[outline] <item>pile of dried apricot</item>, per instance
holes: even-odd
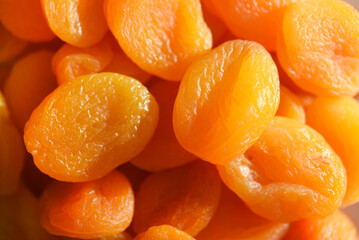
[[[0,240],[69,240],[82,239],[107,240],[359,240],[356,224],[346,214],[346,208],[359,202],[359,10],[342,0],[51,0],[0,0]]]

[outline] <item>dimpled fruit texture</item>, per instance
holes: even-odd
[[[307,0],[309,1],[299,2],[288,7],[284,15],[283,21],[278,33],[277,52],[280,63],[291,79],[299,86],[303,89],[314,94],[324,96],[354,96],[359,90],[359,27],[359,12],[353,7],[343,1],[335,0]]]
[[[51,40],[55,38],[55,36],[48,26],[44,15],[42,11],[41,4],[41,0],[0,0],[0,18],[3,25],[13,34],[21,39],[33,42],[43,42]]]
[[[340,159],[321,135],[306,125],[295,120],[283,117],[275,117],[258,141],[247,151],[245,155],[223,166],[217,166],[221,177],[225,184],[239,196],[248,205],[251,210],[259,215],[272,220],[284,222],[294,221],[305,218],[315,218],[328,216],[340,207],[346,190],[346,173]]]
[[[346,216],[344,212],[338,211],[332,215],[322,219],[305,220],[301,220],[292,224],[288,233],[282,240],[346,240],[358,240],[359,238],[358,233],[354,224],[348,216]]]
[[[248,40],[255,41],[261,44],[267,49],[275,52],[276,48],[277,30],[280,26],[283,13],[286,7],[291,4],[299,0],[220,0],[222,1],[214,0],[206,0],[205,3],[209,6],[216,10],[218,14],[226,24],[231,31],[239,38]]]
[[[344,205],[347,205],[355,203],[359,201],[359,143],[358,139],[359,133],[359,104],[355,99],[349,98],[333,98],[317,97],[307,108],[308,124],[322,134],[340,157],[346,169],[348,181],[346,195],[344,199]]]
[[[100,42],[108,30],[103,11],[103,0],[41,0],[42,6],[47,20],[52,31],[62,40],[74,46],[83,47],[83,48],[92,46]]]
[[[155,226],[150,228],[144,232],[138,235],[134,240],[196,240],[193,238],[184,232],[183,232],[176,228],[168,225],[162,225],[158,226]]]
[[[18,187],[20,180],[20,175],[23,168],[25,156],[25,151],[22,140],[21,135],[15,125],[10,119],[7,107],[4,99],[0,91],[0,195],[4,195],[14,193]]]
[[[255,214],[246,206],[240,198],[226,187],[222,187],[221,199],[218,207],[210,223],[196,237],[197,240],[257,240],[280,240],[285,235],[289,228],[289,224],[270,221]]]
[[[270,55],[262,46],[257,43],[239,40],[235,40],[223,44],[206,54],[189,67],[182,82],[175,102],[173,123],[176,136],[181,145],[188,151],[207,161],[217,164],[223,164],[229,162],[242,154],[257,140],[277,111],[279,100],[279,84],[277,68]]]
[[[216,209],[220,198],[221,182],[215,167],[199,160],[192,163],[187,164],[181,167],[153,174],[146,178],[144,182],[141,184],[140,189],[136,196],[136,209],[133,224],[133,229],[138,233],[144,231],[150,227],[163,224],[167,224],[176,227],[192,236],[194,236],[204,228],[208,224]]]
[[[123,232],[130,224],[133,216],[134,208],[134,195],[130,184],[127,178],[122,174],[117,171],[113,171],[101,179],[84,183],[67,183],[54,181],[47,187],[41,197],[40,203],[41,205],[41,222],[43,227],[49,232],[56,235],[88,239],[110,236]]]
[[[105,0],[104,9],[109,27],[124,51],[138,66],[150,73],[168,80],[181,80],[188,66],[200,55],[212,47],[212,39],[211,32],[203,19],[200,2],[200,0]]]
[[[119,165],[129,160],[141,152],[150,139],[156,127],[158,116],[158,106],[155,100],[145,87],[135,79],[114,73],[102,73],[83,76],[63,84],[47,97],[33,113],[25,128],[24,138],[27,149],[33,156],[36,165],[41,171],[58,180],[76,182],[93,180],[103,176]]]

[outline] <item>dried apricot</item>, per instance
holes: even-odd
[[[25,148],[24,148],[21,136],[16,127],[14,123],[10,120],[8,110],[4,99],[0,91],[0,195],[4,195],[13,193],[17,190],[19,183],[20,179],[20,175],[23,168],[25,156]]]
[[[42,6],[47,20],[52,31],[62,40],[74,46],[84,48],[92,46],[100,42],[108,30],[103,11],[103,0],[41,0]]]
[[[41,227],[40,223],[39,206],[39,201],[25,186],[21,186],[15,194],[7,196],[0,196],[0,233],[1,239],[12,240],[50,240],[55,239],[51,236]],[[11,235],[6,237],[6,234]]]
[[[8,76],[10,72],[11,71],[7,68],[0,67],[0,90],[4,89],[3,88],[3,84],[4,86],[5,81]]]
[[[39,51],[26,55],[15,63],[4,85],[4,95],[8,104],[11,115],[17,125],[21,129],[23,129],[32,112],[41,102],[46,96],[56,88],[56,79],[51,70],[51,61],[53,53],[49,51]]]
[[[159,226],[155,226],[150,228],[144,232],[138,235],[134,240],[195,240],[194,238],[182,231],[174,227],[167,225],[161,225]]]
[[[56,75],[58,84],[61,84],[67,81],[72,80],[77,77],[93,73],[97,73],[105,69],[106,66],[109,65],[113,58],[113,50],[111,44],[110,38],[107,37],[97,45],[87,48],[80,48],[73,46],[69,44],[65,44],[57,51],[52,60],[52,70]]]
[[[291,79],[299,86],[303,89],[314,94],[324,96],[354,96],[359,90],[359,27],[359,12],[353,7],[343,1],[335,0],[309,0],[291,5],[286,9],[282,24],[279,30],[277,50],[278,57],[283,68]]]
[[[224,0],[220,1],[214,0],[208,0],[204,2],[211,7],[209,8],[215,8],[218,14],[227,25],[230,30],[238,37],[244,39],[258,42],[271,51],[276,51],[277,30],[280,26],[281,21],[285,8],[289,5],[297,1],[298,0],[259,0],[255,1],[251,0]]]
[[[251,210],[259,215],[272,220],[284,222],[294,221],[305,218],[315,218],[328,216],[340,207],[346,191],[346,175],[345,170],[340,159],[321,135],[310,127],[295,120],[283,117],[275,117],[258,141],[241,157],[223,166],[217,166],[221,177],[225,184],[239,196],[248,205]]]
[[[55,36],[48,26],[44,15],[42,9],[40,0],[0,0],[0,18],[3,25],[14,35],[24,40],[35,42],[42,42],[51,40],[55,38]]]
[[[110,29],[118,41],[121,47],[129,58],[144,70],[152,74],[168,80],[181,80],[188,66],[199,56],[208,50],[212,47],[212,37],[209,29],[204,21],[199,0],[158,0],[150,1],[142,0],[138,1],[126,0],[121,1],[115,0],[105,0],[104,7],[105,14]]]
[[[359,201],[359,164],[358,160],[359,156],[359,143],[358,139],[359,133],[359,104],[355,99],[349,98],[333,98],[317,97],[307,108],[308,124],[322,134],[335,151],[341,158],[346,170],[348,181],[346,195],[344,199],[344,205],[352,204]]]
[[[130,224],[132,219],[134,208],[134,195],[130,183],[124,175],[116,171],[114,171],[100,179],[84,183],[67,183],[54,181],[47,187],[41,198],[41,224],[46,230],[55,235],[83,238],[87,239],[110,236],[123,232]]]
[[[137,193],[142,183],[146,178],[149,174],[149,172],[147,172],[136,167],[130,163],[125,163],[118,167],[117,170],[119,170],[121,172],[128,178],[135,193]]]
[[[303,123],[305,123],[306,120],[305,111],[301,101],[298,97],[287,88],[282,85],[280,87],[280,102],[277,113],[278,116],[282,116],[297,120]]]
[[[155,100],[145,87],[138,81],[129,77],[112,73],[102,73],[82,76],[61,85],[43,101],[33,113],[25,128],[25,133],[24,137],[27,150],[33,155],[35,163],[40,170],[53,178],[63,181],[71,181],[75,182],[88,181],[102,177],[121,164],[126,162],[141,152],[151,138],[156,127],[158,116],[158,106]]]
[[[216,209],[220,198],[221,183],[217,172],[214,167],[202,161],[198,160],[178,168],[172,169],[157,173],[150,174],[141,185],[136,197],[135,213],[133,223],[133,229],[138,233],[145,231],[148,227],[164,224],[173,226],[187,233],[193,237],[204,228],[208,224]]]
[[[175,102],[173,122],[175,134],[179,142],[185,149],[206,161],[217,164],[224,164],[231,161],[241,155],[257,140],[276,113],[279,102],[279,83],[277,69],[269,53],[257,43],[239,40],[235,40],[223,44],[206,54],[190,66],[182,82]]]
[[[201,231],[196,237],[197,240],[225,240],[234,239],[238,240],[259,239],[266,240],[264,239],[279,240],[287,233],[290,224],[273,222],[256,215],[248,209],[241,199],[227,188],[226,187],[222,187],[221,199],[218,207],[211,221],[204,230]]]
[[[175,82],[170,82],[157,79],[150,82],[149,89],[156,99],[159,105],[159,121],[155,132],[150,142],[140,154],[131,160],[131,163],[140,168],[148,171],[152,171],[156,172],[171,168],[177,167],[185,164],[197,158],[185,150],[183,148],[178,142],[174,133],[172,121],[173,111],[173,107],[177,92],[178,92],[179,84]]]
[[[206,23],[210,29],[212,34],[212,41],[214,45],[216,45],[224,35],[227,31],[226,25],[221,21],[223,20],[219,19],[215,14],[213,14],[210,9],[209,11],[206,7],[202,2],[204,2],[203,0],[201,1],[202,5],[203,17]]]
[[[358,240],[359,238],[358,233],[352,220],[341,211],[337,211],[332,215],[322,219],[315,219],[311,220],[307,219],[292,223],[290,229],[288,233],[283,239],[284,240],[340,240]]]
[[[10,33],[0,22],[0,62],[5,62],[10,60],[17,56],[24,51],[28,44],[27,42],[23,40],[18,38]]]
[[[93,240],[131,240],[133,239],[130,234],[127,233],[127,232],[123,232],[112,236],[107,237],[103,237],[92,239]],[[67,237],[63,237],[59,239],[64,240],[80,240],[77,238],[71,238]]]

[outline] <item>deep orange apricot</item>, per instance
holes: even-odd
[[[28,44],[27,42],[23,40],[18,38],[10,33],[0,22],[0,62],[5,62],[10,60],[17,56],[24,51]]]
[[[182,82],[175,102],[173,120],[174,131],[179,142],[186,150],[196,155],[201,159],[217,164],[225,164],[240,156],[257,140],[274,116],[279,104],[279,83],[277,69],[269,53],[257,43],[239,40],[234,40],[223,44],[206,54],[189,67]]]
[[[302,103],[300,99],[292,92],[287,88],[282,85],[280,87],[280,103],[276,115],[286,117],[297,120],[303,123],[307,122],[306,121],[305,111]]]
[[[149,90],[155,97],[159,105],[159,121],[155,132],[150,142],[140,154],[131,160],[131,163],[140,168],[149,171],[156,172],[171,168],[177,167],[185,164],[197,158],[185,150],[178,142],[174,133],[172,121],[174,102],[178,91],[179,85],[178,83],[165,81],[158,79],[151,81],[149,86]]]
[[[0,195],[5,195],[14,193],[17,189],[19,185],[20,177],[21,172],[23,168],[25,156],[25,149],[22,140],[21,135],[15,125],[10,119],[9,113],[4,99],[0,91]]]
[[[299,86],[303,89],[311,93],[322,96],[354,96],[359,90],[359,27],[359,12],[353,7],[343,1],[337,0],[310,0],[294,4],[289,6],[285,12],[283,20],[278,33],[277,54],[281,65],[291,79]]]
[[[283,117],[275,117],[259,139],[244,155],[233,161],[222,166],[217,166],[221,177],[225,184],[241,198],[253,212],[270,220],[285,222],[294,221],[305,218],[316,218],[328,216],[340,207],[346,191],[346,173],[341,160],[321,135],[310,127],[298,121]]]
[[[121,47],[128,57],[140,67],[151,74],[156,75],[167,80],[181,80],[187,68],[194,60],[212,47],[212,38],[210,29],[207,26],[203,18],[201,9],[200,0],[161,0],[151,1],[141,0],[137,1],[129,0],[105,0],[104,7],[105,14],[110,29],[119,43]]]
[[[41,0],[43,10],[50,27],[57,36],[64,41],[74,46],[85,48],[92,46],[100,42],[108,30],[103,11],[103,0]]]
[[[207,0],[206,6],[211,6],[216,10],[228,27],[237,37],[248,40],[255,41],[263,45],[267,49],[271,51],[276,51],[277,30],[280,26],[281,21],[285,8],[289,5],[298,1],[296,0],[259,0],[255,1],[251,0],[224,0],[220,1],[214,0]]]
[[[24,186],[20,186],[17,192],[11,195],[7,196],[0,196],[0,235],[2,239],[11,240],[57,240],[49,234],[41,227],[40,223],[39,206],[39,202],[37,198]]]
[[[332,215],[322,219],[305,220],[301,220],[292,224],[288,233],[282,240],[332,240],[336,239],[341,240],[358,240],[359,236],[354,224],[348,216],[341,211],[337,211]]]
[[[129,163],[125,163],[118,167],[117,170],[118,170],[124,174],[129,180],[134,191],[134,193],[137,193],[142,183],[146,178],[149,174],[149,172],[142,170],[134,166],[133,164]]]
[[[133,229],[138,233],[142,232],[152,226],[165,224],[173,226],[193,236],[199,233],[208,224],[216,209],[220,198],[221,183],[217,172],[214,167],[202,161],[198,160],[178,168],[172,169],[157,173],[154,173],[147,177],[140,187],[140,189],[136,196],[136,209],[133,222]]]
[[[344,205],[347,205],[355,203],[359,201],[359,164],[358,160],[359,156],[359,143],[358,139],[359,133],[359,104],[355,99],[349,98],[331,98],[317,97],[307,108],[308,124],[322,134],[340,157],[346,169],[347,177],[348,179],[346,195],[344,199]]]
[[[155,226],[150,228],[144,232],[135,237],[134,240],[195,240],[194,238],[182,231],[174,227],[167,225],[162,225],[158,226]]]
[[[206,23],[211,31],[212,35],[213,45],[217,45],[217,44],[227,31],[228,31],[226,26],[224,22],[214,14],[212,13],[210,9],[207,8],[205,4],[202,3],[205,1],[201,0],[202,5],[203,17]]]
[[[129,77],[112,73],[101,73],[82,76],[61,85],[45,99],[33,113],[26,125],[24,137],[27,150],[33,155],[35,163],[42,172],[56,179],[63,181],[79,182],[92,180],[102,177],[118,166],[128,161],[142,151],[151,138],[155,130],[158,118],[158,106],[155,100],[145,87],[138,81]]]
[[[227,240],[231,239],[242,240],[264,240],[268,239],[275,240],[280,240],[287,232],[289,228],[289,224],[285,223],[272,222],[257,215],[250,211],[240,198],[226,187],[222,187],[221,199],[218,207],[210,223],[196,237],[197,240]]]
[[[19,128],[23,129],[32,112],[50,92],[57,88],[56,79],[51,70],[51,61],[53,53],[49,51],[38,51],[25,56],[15,63],[4,85],[4,95],[8,104],[11,115]]]
[[[40,0],[0,0],[0,19],[2,23],[11,33],[19,38],[32,42],[43,42],[51,40],[55,38],[55,36],[48,26],[44,15],[42,9]]]
[[[74,237],[89,239],[110,236],[123,232],[130,224],[132,219],[134,208],[134,195],[130,184],[126,177],[117,171],[113,171],[101,179],[84,183],[67,183],[54,181],[47,187],[41,198],[41,224],[47,231],[55,235]]]
[[[58,84],[61,84],[67,81],[72,80],[77,77],[93,73],[97,73],[105,69],[106,66],[109,65],[113,58],[113,50],[111,40],[109,36],[107,36],[98,44],[94,46],[87,48],[80,48],[73,46],[69,44],[65,44],[57,51],[52,60],[52,70],[56,76]]]
[[[126,232],[123,232],[112,236],[96,238],[91,240],[131,240],[133,239],[131,235]],[[81,240],[77,238],[61,237],[60,237],[60,240]]]
[[[10,72],[11,71],[7,68],[0,67],[0,87],[1,91],[2,91],[4,83],[5,83],[6,79],[8,76]]]

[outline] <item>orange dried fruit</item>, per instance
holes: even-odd
[[[336,239],[349,240],[358,240],[359,238],[358,233],[354,224],[348,216],[341,211],[337,211],[332,215],[322,219],[307,219],[292,223],[290,229],[288,233],[282,240],[332,240]]]
[[[142,183],[146,178],[149,174],[149,172],[147,172],[136,167],[130,163],[129,162],[124,164],[123,164],[116,169],[119,170],[121,172],[128,178],[135,193],[137,193]]]
[[[133,229],[138,233],[142,232],[152,226],[160,225],[164,224],[173,226],[183,231],[192,236],[194,236],[202,230],[208,224],[216,209],[220,198],[221,182],[215,168],[207,163],[198,160],[178,168],[172,169],[149,175],[141,185],[139,191],[136,195],[136,209],[133,222]]]
[[[240,240],[253,240],[257,239],[262,240],[268,239],[273,240],[280,240],[287,232],[289,228],[289,224],[285,223],[273,222],[263,218],[251,212],[248,208],[238,196],[225,187],[222,187],[221,199],[218,207],[212,219],[205,229],[202,230],[196,237],[197,240],[227,240],[231,239]]]
[[[197,158],[185,150],[183,148],[178,142],[174,133],[172,121],[174,103],[179,87],[179,83],[160,80],[157,79],[149,83],[149,90],[155,97],[159,105],[159,121],[155,132],[150,142],[140,154],[131,160],[131,163],[140,168],[149,171],[156,172],[171,168],[177,167],[185,164]]]
[[[0,18],[3,25],[14,35],[21,39],[26,40],[32,42],[42,42],[49,41],[55,38],[55,36],[48,26],[44,15],[42,9],[40,0],[0,0]]]
[[[113,51],[110,39],[111,38],[107,37],[102,41],[94,46],[87,48],[80,48],[73,46],[69,44],[65,44],[57,51],[52,60],[52,71],[56,74],[58,85],[68,81],[72,80],[77,77],[93,73],[97,73],[105,69],[106,66],[109,65],[113,58]]]
[[[102,177],[118,166],[128,161],[141,152],[151,138],[156,127],[158,116],[158,106],[155,100],[145,87],[138,81],[129,77],[112,73],[102,73],[82,76],[61,85],[43,101],[33,113],[25,128],[24,138],[27,149],[33,156],[35,163],[40,170],[53,178],[63,181],[79,182],[92,180]]]
[[[300,99],[292,92],[287,88],[282,85],[280,87],[280,102],[276,116],[277,115],[286,117],[297,120],[303,123],[307,122],[306,121],[305,111],[302,103]]]
[[[103,0],[41,0],[43,10],[50,27],[57,36],[64,41],[74,46],[84,48],[92,46],[100,42],[108,30],[103,11]]]
[[[9,32],[0,22],[0,62],[5,62],[10,60],[17,56],[24,51],[28,44],[27,42],[23,40],[18,38]]]
[[[19,185],[20,179],[20,175],[23,168],[25,156],[25,148],[24,148],[21,135],[15,125],[10,119],[9,113],[4,99],[0,91],[0,195],[5,195],[14,193],[17,189]]]
[[[295,120],[283,117],[275,117],[259,139],[244,155],[233,161],[222,166],[217,166],[221,177],[225,184],[241,198],[254,213],[275,221],[285,222],[294,221],[305,218],[316,218],[328,216],[340,207],[346,191],[346,172],[340,159],[321,135],[310,127]]]
[[[344,199],[344,205],[347,205],[355,203],[359,201],[359,164],[358,160],[359,156],[359,143],[358,139],[359,133],[359,104],[355,99],[349,98],[332,98],[318,97],[306,108],[307,112],[308,124],[322,134],[335,151],[341,158],[346,170],[348,181],[346,195]]]
[[[335,0],[310,0],[294,4],[289,6],[285,12],[282,24],[279,30],[277,49],[277,54],[280,62],[283,68],[291,79],[299,86],[303,89],[314,94],[324,96],[354,96],[359,90],[359,27],[359,12],[353,7],[343,1]]]
[[[194,238],[182,231],[174,227],[167,225],[162,225],[158,226],[155,226],[150,228],[144,232],[135,237],[134,240],[195,240]]]
[[[296,0],[284,0],[280,1],[276,0],[259,0],[255,1],[251,0],[224,0],[220,1],[214,0],[205,1],[206,5],[213,9],[215,9],[218,14],[227,25],[228,27],[237,37],[248,40],[255,41],[261,44],[270,51],[276,51],[277,30],[280,26],[283,13],[287,6],[298,1]]]
[[[51,70],[51,61],[53,53],[49,51],[37,51],[29,54],[18,60],[14,65],[4,85],[4,95],[8,104],[11,115],[18,127],[22,130],[29,119],[32,112],[41,102],[44,98],[56,88],[56,79]]]
[[[162,0],[150,1],[142,0],[138,1],[126,0],[121,1],[113,0],[105,0],[104,7],[105,14],[110,29],[126,54],[134,62],[140,67],[151,74],[156,75],[164,79],[171,80],[181,80],[187,68],[194,60],[212,47],[212,37],[209,29],[203,19],[200,2],[199,0]]]
[[[114,171],[100,179],[84,183],[67,183],[54,181],[47,187],[41,198],[41,224],[47,231],[55,235],[74,237],[85,239],[89,239],[110,236],[123,232],[130,224],[133,216],[134,206],[134,195],[130,183],[124,175],[116,171]]]
[[[279,83],[277,69],[269,53],[257,43],[239,40],[234,40],[223,44],[205,55],[189,67],[182,82],[175,102],[173,120],[174,130],[179,143],[188,151],[196,155],[201,159],[217,164],[224,164],[233,160],[242,154],[257,140],[276,113],[279,102]]]

